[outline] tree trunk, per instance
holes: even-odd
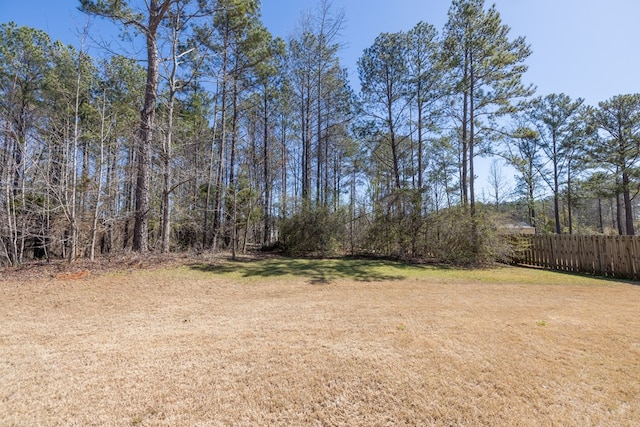
[[[209,151],[208,168],[208,172],[206,184],[206,191],[203,222],[202,235],[202,247],[206,249],[209,245],[209,230],[208,223],[210,211],[209,209],[211,201],[211,190],[214,185],[213,180],[213,175],[215,159],[215,136],[217,132],[217,119],[216,121],[217,111],[218,93],[219,87],[216,87],[216,92],[214,98],[213,119],[213,139],[211,142],[211,147]],[[197,190],[197,184],[196,186],[196,192]]]
[[[622,175],[623,179],[623,194],[625,213],[625,222],[626,234],[631,236],[635,235],[634,221],[632,209],[632,199],[630,195],[630,178],[628,173],[625,170]]]
[[[218,153],[218,164],[216,176],[216,183],[214,189],[215,193],[214,200],[213,235],[213,240],[212,245],[214,250],[217,249],[218,239],[221,229],[222,201],[224,190],[223,186],[225,169],[224,168],[225,161],[226,139],[227,89],[227,46],[223,52],[222,71],[221,113],[220,126],[220,139]]]
[[[571,167],[570,163],[566,166],[568,167],[567,174],[567,212],[568,228],[568,232],[570,235],[573,234],[572,207],[572,203],[571,182]]]
[[[281,218],[285,219],[287,215],[287,156],[287,137],[286,135],[287,131],[286,120],[283,116],[281,130],[282,134],[281,138],[282,152],[282,164],[281,205]]]
[[[322,94],[321,65],[318,65],[317,82],[316,105],[316,173],[316,205],[320,207],[322,200],[322,169],[324,153],[322,145],[322,125],[321,98]]]
[[[307,209],[311,198],[311,138],[310,107],[311,103],[310,96],[310,84],[307,82],[306,91],[306,98],[303,93],[302,102],[302,128],[303,150],[302,169],[303,167],[302,196],[303,200],[306,204]]]
[[[73,137],[71,178],[71,197],[68,203],[70,227],[70,248],[68,262],[73,263],[77,255],[78,235],[79,234],[78,227],[77,208],[76,204],[77,194],[77,169],[79,141],[79,119],[81,71],[82,51],[81,48],[78,58],[78,66],[76,80],[76,89],[74,107],[74,122]],[[85,153],[85,159],[88,153]]]
[[[263,245],[270,245],[270,205],[271,187],[269,171],[269,164],[268,121],[268,99],[267,88],[265,84],[265,89],[263,104],[263,168],[264,190],[263,217],[264,224],[263,233]]]
[[[616,194],[616,221],[619,235],[624,235],[624,231],[622,217],[622,209],[623,209],[621,200],[620,199],[620,194]]]
[[[171,166],[173,121],[175,92],[173,88],[170,91],[168,106],[168,114],[167,133],[165,139],[163,154],[163,172],[161,216],[161,253],[168,253],[170,244],[170,197],[172,182]]]
[[[469,57],[470,70],[469,75],[470,79],[469,94],[469,171],[469,193],[471,216],[475,216],[476,211],[475,202],[475,188],[474,163],[475,123],[475,113],[474,96],[475,82],[473,58],[471,51]]]
[[[233,194],[232,205],[232,212],[227,212],[226,218],[227,222],[226,234],[225,238],[227,247],[231,243],[234,260],[235,258],[235,252],[237,247],[235,238],[236,234],[236,225],[237,211],[236,207],[237,199],[237,188],[235,172],[235,162],[238,134],[238,96],[239,98],[238,87],[237,72],[234,70],[233,80],[232,103],[231,141],[230,148],[229,171],[229,187]]]
[[[555,228],[556,234],[561,234],[561,228],[559,208],[559,174],[558,169],[557,148],[557,144],[555,132],[552,136],[553,152],[553,159],[554,177],[553,175],[554,182],[554,186],[553,190],[554,196],[554,212]]]
[[[469,93],[467,88],[465,86],[463,93],[463,105],[462,128],[462,140],[461,179],[460,185],[461,189],[462,203],[464,207],[468,206],[468,129],[468,108],[469,110],[468,101]],[[463,80],[463,85],[468,85],[468,53],[465,49]]]
[[[100,142],[100,158],[98,166],[99,171],[98,176],[98,187],[96,192],[95,205],[93,211],[90,245],[90,260],[93,261],[95,257],[95,250],[97,235],[97,227],[99,211],[101,201],[101,197],[104,173],[103,171],[104,161],[104,144],[106,137],[105,127],[106,117],[106,91],[103,91],[103,104],[100,113],[101,117]]]
[[[150,192],[151,150],[159,73],[158,67],[159,63],[155,32],[149,29],[146,35],[147,58],[148,62],[144,106],[141,113],[137,152],[137,172],[135,202],[135,220],[133,240],[133,251],[148,252],[148,225],[150,202]],[[152,1],[152,9],[157,6],[157,1]],[[150,17],[150,21],[154,18],[152,10]]]
[[[599,233],[602,234],[604,233],[603,218],[602,205],[602,201],[601,197],[598,197],[598,215],[599,223],[598,221],[599,227]]]
[[[157,42],[156,37],[157,29],[168,10],[173,0],[150,0],[148,7],[149,14],[148,25],[145,29],[147,56],[147,74],[145,90],[144,103],[140,118],[140,128],[137,153],[138,157],[136,187],[135,223],[134,227],[133,246],[133,251],[144,252],[148,251],[148,223],[150,207],[150,194],[151,150],[159,75],[159,62]]]
[[[418,111],[417,124],[418,137],[417,146],[417,187],[418,191],[417,202],[417,210],[420,217],[422,216],[423,204],[423,114],[422,85],[419,79],[417,90],[417,107]]]
[[[178,29],[179,25],[176,21],[174,24],[172,42],[172,62],[170,74],[168,79],[169,89],[167,107],[167,126],[162,155],[163,166],[162,202],[161,207],[161,253],[168,253],[170,245],[170,218],[171,210],[170,197],[172,189],[172,174],[171,165],[173,138],[173,128],[175,104],[175,100],[178,87],[177,74],[179,65],[178,42]]]
[[[393,118],[393,101],[389,95],[387,98],[387,119],[389,130],[390,146],[391,144],[394,179],[396,189],[401,189],[401,184],[399,168],[399,158],[398,154],[394,123]],[[391,91],[388,91],[389,94]]]

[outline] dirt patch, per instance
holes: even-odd
[[[72,280],[100,274],[125,271],[132,272],[138,270],[154,270],[181,266],[189,263],[200,262],[217,263],[229,258],[229,254],[223,253],[214,254],[210,253],[198,255],[186,253],[174,253],[168,254],[148,253],[144,254],[136,253],[123,253],[115,255],[102,256],[93,261],[86,258],[80,258],[70,264],[67,260],[55,259],[48,261],[31,261],[16,267],[0,267],[0,281],[16,281],[20,282],[33,281],[44,281],[51,278]],[[245,256],[246,259],[253,259],[254,257]]]
[[[50,274],[28,279],[5,278],[0,284],[0,425],[283,425],[392,425],[576,425],[640,425],[640,286],[605,281],[560,286],[548,281],[549,273],[521,269],[523,275],[546,274],[540,285],[433,279],[427,271],[422,275],[374,275],[352,280],[341,275],[317,285],[301,276],[260,274],[245,279],[211,269],[176,268],[97,272],[76,280],[61,280]]]

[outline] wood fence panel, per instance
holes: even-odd
[[[636,249],[637,241],[634,239],[630,238],[628,243],[625,246],[625,250],[627,262],[627,274],[633,277],[637,277],[637,273],[638,267],[636,261],[635,263],[635,258],[637,253]]]
[[[512,241],[517,243],[513,262],[520,264],[541,267],[563,271],[588,273],[589,274],[640,280],[640,236],[610,236],[594,235],[590,236],[568,235],[520,235],[511,237]]]

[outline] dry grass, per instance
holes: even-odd
[[[253,426],[262,425],[394,426],[399,425],[490,425],[533,426],[640,425],[640,287],[632,284],[532,270],[509,268],[469,271],[358,260],[327,261],[274,260],[198,265],[156,270],[92,273],[86,277],[68,281],[54,276],[25,281],[13,276],[0,282],[0,426],[75,425]]]

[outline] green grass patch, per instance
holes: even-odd
[[[498,266],[490,268],[474,269],[456,268],[444,265],[434,265],[412,264],[389,260],[346,258],[316,259],[279,257],[266,259],[245,259],[233,261],[229,260],[215,263],[190,265],[185,268],[192,271],[246,281],[270,279],[305,278],[312,284],[326,284],[341,280],[369,282],[412,280],[425,280],[433,282],[468,283],[570,285],[601,285],[610,281],[592,277],[558,272],[507,266]]]
[[[198,271],[235,278],[256,279],[299,277],[306,278],[313,284],[326,284],[339,280],[350,280],[366,282],[398,280],[406,279],[412,266],[397,262],[382,260],[354,259],[312,259],[290,258],[273,258],[269,259],[228,261],[214,264],[201,264],[189,266],[189,268]],[[412,269],[418,270],[419,266]]]

